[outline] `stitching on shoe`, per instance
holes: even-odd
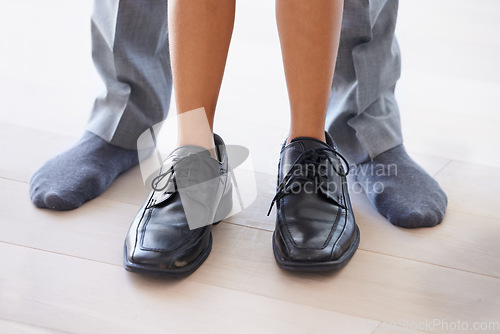
[[[283,211],[282,217],[283,223],[280,225],[285,225],[291,242],[294,247],[300,249],[306,249],[321,250],[326,248],[330,242],[333,235],[334,231],[338,225],[340,218],[341,213],[344,209],[339,207],[339,209],[334,220],[328,236],[325,240],[321,247],[303,247],[298,245],[293,238],[289,228],[289,226],[286,220],[286,216],[284,206],[282,211]],[[283,204],[282,201],[284,201],[284,197],[280,200],[280,206]],[[346,211],[346,218],[347,216],[347,209]]]
[[[131,258],[133,261],[135,253],[138,246],[139,232],[139,228],[142,222],[150,204],[154,197],[154,192],[151,192],[150,198],[145,206],[140,219],[135,230],[135,239],[132,252],[131,254]]]
[[[334,251],[336,247],[340,242],[340,241],[346,234],[345,232],[347,228],[349,211],[347,210],[346,209],[345,222],[345,223],[343,228],[337,240],[334,244],[332,248],[332,250],[330,254],[330,259],[332,258]],[[347,202],[345,196],[347,187],[348,187],[347,183],[347,179],[345,177],[341,179],[342,185],[342,196],[344,203],[344,207],[348,208]],[[352,210],[352,205],[351,207],[351,212]],[[339,255],[342,256],[343,253]],[[355,223],[354,221],[354,225],[356,225]],[[349,247],[346,249],[349,249],[350,245]]]
[[[152,215],[153,207],[148,215],[147,222],[145,222],[143,233],[141,233],[141,250],[157,252],[162,253],[171,253],[176,251],[181,248],[188,243],[193,240],[200,239],[202,239],[205,233],[205,231],[202,232],[204,233],[194,233],[190,234],[187,238],[183,239],[183,242],[179,243],[179,246],[175,248],[167,250],[168,249],[160,248],[153,248],[144,246],[144,238],[146,231],[147,224],[148,224]],[[197,244],[199,242],[194,242],[193,245]],[[210,225],[208,226],[204,226],[207,227],[212,226]],[[204,228],[200,228],[199,230],[200,230]],[[192,230],[193,232],[196,230]]]

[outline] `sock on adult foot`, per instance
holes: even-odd
[[[30,181],[30,194],[32,202],[39,208],[46,208],[60,211],[78,208],[84,203],[100,195],[106,190],[119,174],[129,169],[138,163],[137,151],[121,148],[108,143],[93,133],[85,132],[81,139],[71,148],[48,161],[33,175]]]
[[[414,161],[409,156],[402,144],[377,156],[371,161],[358,165],[356,169],[356,180],[363,188],[369,200],[376,209],[394,225],[410,228],[435,226],[443,220],[447,204],[447,197],[437,182]]]

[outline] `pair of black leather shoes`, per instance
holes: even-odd
[[[194,146],[181,146],[168,157],[166,164],[152,182],[153,189],[131,225],[125,241],[124,265],[127,270],[147,274],[182,277],[191,274],[205,261],[211,250],[212,243],[211,226],[227,216],[232,208],[232,188],[226,149],[221,137],[214,135],[218,158],[214,160],[206,149]],[[277,220],[273,240],[274,255],[279,266],[287,270],[316,271],[338,269],[352,257],[359,244],[359,231],[355,223],[349,198],[346,179],[348,164],[337,151],[332,139],[327,133],[327,143],[307,137],[295,138],[281,150],[277,192],[271,206],[276,202],[277,210]]]

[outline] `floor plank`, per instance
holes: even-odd
[[[230,284],[231,288],[298,302],[307,305],[311,303],[317,307],[344,312],[358,316],[370,314],[373,319],[381,321],[394,321],[400,319],[419,321],[436,317],[447,319],[459,318],[468,321],[483,319],[495,320],[500,309],[500,301],[495,296],[500,293],[497,288],[499,279],[441,267],[360,250],[343,270],[333,275],[314,275],[310,274],[298,275],[278,270],[271,252],[271,238],[269,232],[254,229],[236,228],[229,224],[223,224],[214,231],[215,244],[213,254],[203,269],[193,275],[193,279],[199,279],[212,284]],[[240,250],[236,256],[227,256],[236,249]],[[468,287],[466,294],[460,293],[464,285]]]
[[[393,226],[373,209],[368,201],[358,200],[354,210],[362,235],[360,248],[378,253],[416,260],[448,267],[496,277],[500,279],[500,263],[497,258],[500,253],[500,245],[498,241],[500,237],[499,220],[456,211],[448,208],[444,221],[440,224],[432,228],[406,229]]]
[[[58,333],[63,333],[63,332],[51,329],[44,328],[36,326],[29,325],[22,323],[10,321],[11,320],[0,319],[0,330],[2,333],[17,334],[23,334],[44,333],[48,334],[51,333],[55,334]]]
[[[382,324],[371,334],[405,334],[416,333],[414,334],[423,333],[427,333],[424,331],[416,330],[412,329],[411,325],[410,325],[406,327],[397,326],[397,322],[394,323],[396,324],[387,324],[389,325]],[[414,328],[418,328],[416,323]],[[403,325],[405,324],[403,321]],[[426,327],[421,327],[424,328]]]
[[[123,242],[129,226],[133,218],[139,209],[139,205],[132,205],[110,200],[98,199],[89,202],[77,210],[62,212],[38,209],[29,201],[27,184],[0,179],[0,184],[3,190],[0,194],[0,219],[3,223],[0,227],[0,241],[18,244],[39,249],[81,257],[109,263],[120,264]]]
[[[500,188],[500,169],[468,163],[458,162],[452,162],[436,175],[436,179],[442,186],[448,194],[449,204],[449,208],[456,211],[500,219],[500,212],[498,209],[498,203],[500,203],[500,194],[498,191]]]
[[[0,293],[0,317],[32,325],[45,326],[72,333],[181,333],[190,332],[219,333],[224,332],[253,333],[257,332],[268,333],[285,332],[290,333],[319,332],[333,331],[343,333],[370,333],[372,329],[368,324],[377,325],[374,321],[295,303],[214,286],[189,280],[167,280],[144,277],[126,272],[119,266],[106,264],[0,243],[0,254],[8,259],[0,273],[1,288]]]

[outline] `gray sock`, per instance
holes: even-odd
[[[411,228],[435,226],[441,222],[444,216],[447,204],[447,197],[436,181],[408,156],[402,144],[377,156],[373,160],[357,166],[355,171],[357,181],[363,188],[369,200],[376,209],[394,225]]]
[[[118,175],[132,167],[138,163],[137,151],[124,149],[110,144],[92,133],[86,132],[80,140],[70,149],[58,155],[45,163],[32,177],[30,181],[30,194],[32,202],[38,207],[62,211],[74,209],[103,193],[115,179]]]

